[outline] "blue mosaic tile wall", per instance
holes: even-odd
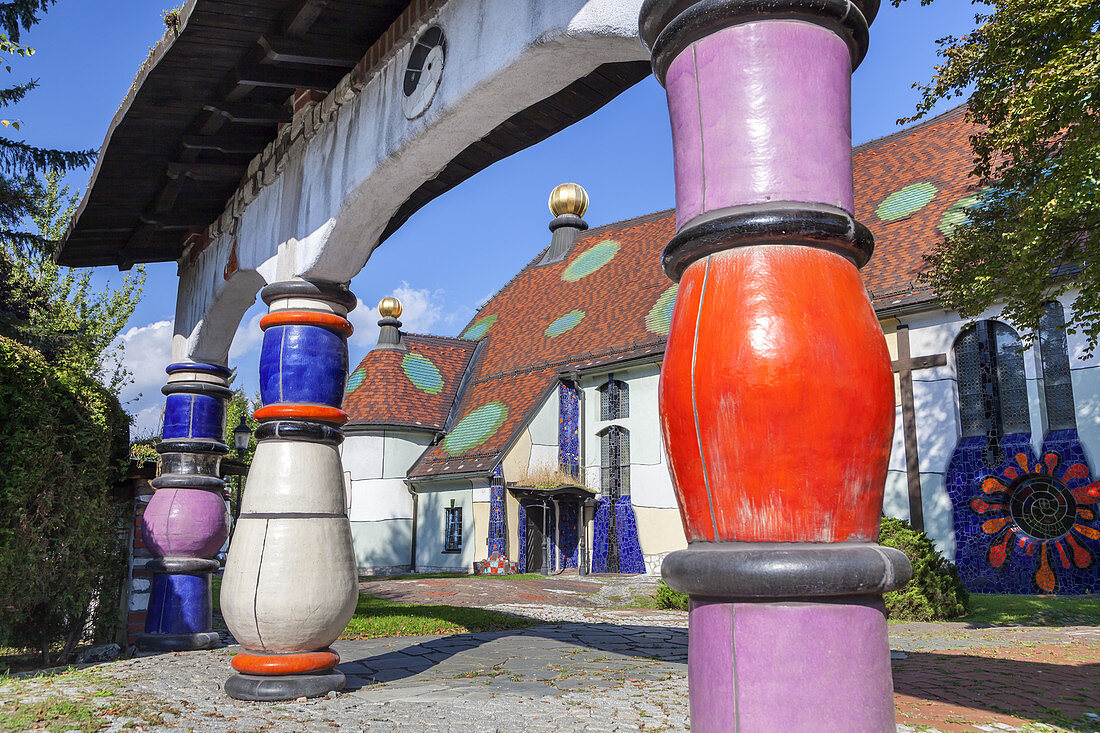
[[[616,532],[619,554],[619,573],[646,573],[638,538],[635,515],[628,495],[620,497],[615,503],[605,498],[598,500],[594,521],[594,537],[591,561],[591,573],[608,573],[608,536],[612,506],[614,504]]]
[[[956,561],[961,579],[971,592],[1019,594],[1051,593],[1082,594],[1100,590],[1100,566],[1094,561],[1100,551],[1100,525],[1097,521],[1099,484],[1094,484],[1076,430],[1058,430],[1047,434],[1040,457],[1031,449],[1030,434],[1008,434],[999,443],[1005,454],[1004,464],[991,471],[982,461],[982,451],[987,439],[983,436],[961,438],[948,465],[946,476],[947,489],[953,505],[956,542]],[[1048,527],[1064,527],[1064,533],[1050,532],[1044,537],[1029,518],[1038,515],[1050,520]]]
[[[487,551],[490,558],[495,552],[507,557],[506,547],[505,502],[505,490],[502,467],[498,465],[493,474],[493,480],[490,490],[490,510],[488,544]]]
[[[580,403],[581,393],[579,388],[572,383],[562,382],[559,386],[559,463],[563,470],[575,476],[579,476],[580,470],[580,442],[579,438],[580,412]]]

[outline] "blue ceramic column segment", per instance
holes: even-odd
[[[224,482],[220,477],[220,459],[229,449],[224,443],[226,402],[231,393],[228,387],[229,370],[220,365],[191,362],[167,366],[168,382],[162,390],[166,397],[162,442],[157,446],[161,456],[161,475],[152,482],[156,491],[143,516],[143,537],[155,558],[145,565],[153,574],[145,631],[136,641],[141,649],[155,651],[207,649],[219,643],[218,634],[212,630],[211,573],[220,566],[213,558],[228,537],[229,519],[224,498]]]

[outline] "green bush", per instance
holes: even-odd
[[[969,596],[958,576],[956,568],[937,551],[926,534],[916,531],[907,521],[883,517],[878,539],[879,544],[901,550],[909,559],[913,567],[913,578],[908,584],[899,590],[886,593],[884,598],[889,616],[894,620],[923,621],[947,620],[965,616],[969,605]]]
[[[116,482],[128,451],[127,420],[115,396],[88,376],[55,370],[37,351],[0,336],[0,401],[4,410],[0,430],[0,644],[40,652],[45,664],[64,662],[89,630],[97,642],[105,639],[117,622],[119,591],[125,571],[126,496],[116,495]]]
[[[659,579],[657,585],[657,591],[655,597],[657,607],[663,609],[688,610],[688,595],[675,590],[668,586],[663,579]]]

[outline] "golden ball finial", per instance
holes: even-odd
[[[555,217],[565,214],[572,214],[582,218],[588,209],[589,197],[584,188],[575,183],[563,183],[554,188],[549,199],[549,208]]]
[[[384,318],[399,318],[403,309],[400,301],[396,297],[388,296],[381,300],[378,306],[379,314]]]

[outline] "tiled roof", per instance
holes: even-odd
[[[403,334],[408,351],[377,350],[369,352],[349,377],[343,408],[349,415],[349,425],[372,425],[403,426],[438,431],[444,430],[468,366],[478,344],[472,340],[408,334]]]
[[[674,232],[674,212],[666,211],[590,230],[576,242],[563,261],[537,267],[541,252],[484,306],[462,335],[485,343],[472,368],[472,379],[457,410],[457,421],[447,439],[429,448],[409,473],[414,477],[487,472],[494,467],[562,373],[601,365],[608,366],[633,358],[656,358],[663,352],[676,287],[660,270],[660,253]],[[922,267],[922,258],[960,218],[961,207],[974,192],[968,179],[970,168],[969,129],[961,107],[919,125],[858,147],[853,151],[857,218],[875,233],[877,250],[862,275],[878,310],[932,298],[913,284]],[[408,404],[404,394],[392,389],[369,399],[394,403],[391,412],[422,409],[422,394],[412,394]]]

